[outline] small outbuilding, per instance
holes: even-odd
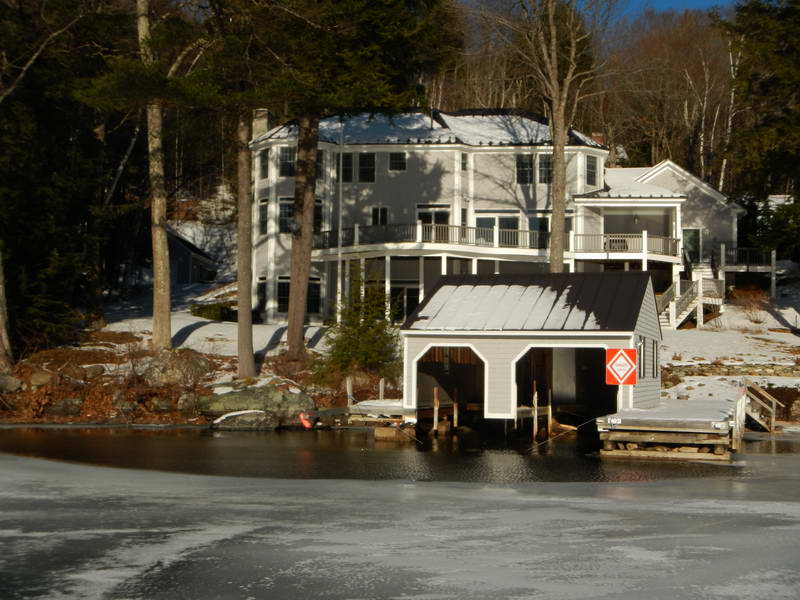
[[[517,419],[517,407],[530,406],[535,393],[551,402],[556,410],[591,417],[614,413],[623,408],[648,408],[659,404],[660,394],[659,344],[662,338],[652,283],[648,272],[614,272],[513,275],[464,275],[443,277],[401,328],[404,364],[404,408],[420,410],[432,407],[434,388],[443,404],[451,401],[480,410],[486,419]],[[605,381],[606,349],[633,348],[638,350],[637,385],[626,386],[607,385]]]

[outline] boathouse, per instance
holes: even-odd
[[[401,328],[404,365],[403,408],[418,411],[432,406],[434,392],[443,404],[455,401],[489,419],[517,419],[518,408],[531,406],[533,397],[547,398],[557,410],[592,417],[613,413],[624,408],[650,408],[660,402],[659,344],[662,338],[653,286],[648,272],[619,272],[506,275],[472,275],[444,276]],[[638,349],[638,383],[630,387],[605,384],[606,349],[631,348]]]

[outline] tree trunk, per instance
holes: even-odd
[[[288,360],[301,360],[305,359],[304,328],[307,305],[308,282],[310,273],[315,197],[317,151],[319,131],[319,116],[301,116],[299,121],[294,204],[294,230],[292,234],[291,269],[291,278],[288,316],[287,339],[288,346],[287,355]]]
[[[163,121],[162,102],[155,100],[147,106],[148,154],[151,209],[151,230],[153,265],[153,332],[152,345],[153,349],[171,348],[170,295],[170,274],[169,255],[166,224],[166,210],[167,196],[165,186],[163,144]],[[154,56],[150,47],[150,33],[149,0],[137,0],[137,29],[141,58],[145,64],[153,64]]]
[[[13,355],[10,342],[8,314],[6,297],[2,251],[0,249],[0,373],[9,373],[13,366]]]
[[[550,113],[550,124],[553,146],[551,195],[552,211],[552,217],[550,239],[550,273],[561,273],[564,269],[565,230],[566,182],[566,163],[565,150],[567,134],[567,126],[564,107],[554,104]]]
[[[249,145],[251,134],[251,121],[247,112],[243,110],[239,113],[238,130],[237,166],[238,174],[238,220],[237,243],[237,287],[238,291],[237,308],[237,334],[238,378],[254,377],[256,373],[253,348],[252,315],[252,206],[251,179],[251,156]]]

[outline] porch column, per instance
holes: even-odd
[[[471,274],[475,275],[476,273],[477,275],[478,265],[478,259],[476,258],[472,258],[471,261]]]
[[[642,230],[642,271],[647,271],[648,263],[648,237],[647,230]]]
[[[771,250],[771,260],[770,283],[770,295],[773,300],[776,296],[776,250]]]
[[[343,292],[343,270],[342,272],[343,262],[340,258],[337,262],[336,276],[337,280],[336,297],[336,322],[341,323],[341,312]]]
[[[424,271],[424,256],[419,256],[419,263],[418,267],[419,271],[419,299],[420,303],[424,300],[425,294]]]
[[[385,274],[385,285],[386,307],[386,316],[387,320],[391,320],[391,258],[388,254],[385,259],[385,264],[384,268]]]
[[[702,291],[702,287],[698,292],[698,296],[696,306],[696,321],[698,329],[703,328],[703,312]],[[698,285],[702,285],[702,278],[698,283]]]
[[[360,296],[363,301],[365,293],[366,275],[366,259],[362,257],[359,259],[360,279]]]
[[[442,254],[441,259],[441,263],[440,272],[442,276],[448,275],[447,274],[447,255]]]

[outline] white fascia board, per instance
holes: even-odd
[[[573,331],[544,331],[540,330],[530,331],[519,330],[511,331],[440,330],[408,329],[399,331],[401,336],[424,336],[447,337],[532,337],[540,338],[557,337],[607,337],[629,339],[633,337],[634,333],[629,331],[583,331],[579,330]]]
[[[661,198],[656,200],[650,199],[629,199],[627,198],[623,201],[616,201],[612,199],[606,198],[597,199],[593,198],[574,198],[575,203],[587,206],[632,208],[643,207],[677,207],[686,201],[685,197],[670,200]]]

